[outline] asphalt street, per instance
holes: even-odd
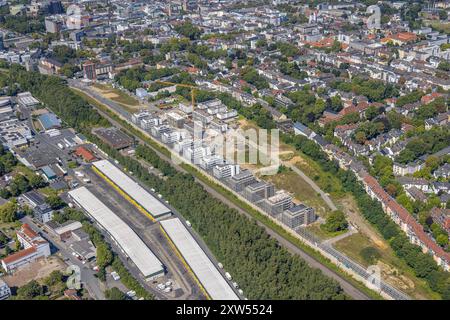
[[[345,292],[354,299],[361,300],[366,300],[370,299],[367,295],[332,270],[325,266],[305,252],[262,223],[258,222],[258,225],[262,226],[266,231],[270,235],[291,252],[300,256],[312,267],[320,269],[324,274],[338,281]],[[252,218],[251,215],[231,201],[230,201],[205,183],[197,179],[196,179],[208,192],[231,207],[237,209],[240,213]],[[79,89],[100,102],[115,110],[117,108],[121,110],[120,114],[127,119],[131,116],[119,106],[107,99],[97,99],[96,95],[92,95],[90,90],[86,90],[86,86],[84,85],[75,84],[74,87]],[[137,137],[140,143],[143,143],[154,150],[160,157],[167,161],[172,161],[168,157],[164,155]],[[116,127],[123,127],[122,125],[100,110],[96,109],[103,115],[109,119]],[[187,172],[181,167],[173,163],[174,167],[181,172]]]
[[[98,278],[95,277],[96,272],[89,268],[88,264],[82,264],[82,262],[72,255],[71,251],[67,250],[58,240],[50,236],[46,233],[41,231],[41,228],[28,216],[26,216],[21,219],[22,222],[30,225],[32,229],[41,235],[45,239],[51,243],[57,250],[61,255],[63,259],[69,259],[64,261],[69,265],[75,265],[79,267],[81,272],[81,281],[92,297],[97,300],[105,300],[105,297],[101,288]]]

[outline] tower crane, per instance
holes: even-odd
[[[194,109],[195,103],[195,92],[196,86],[192,85],[176,83],[171,82],[167,81],[165,81],[155,80],[156,83],[171,85],[172,85],[189,88],[191,89],[191,101],[193,109]]]

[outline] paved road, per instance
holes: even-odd
[[[314,258],[293,244],[259,221],[257,221],[258,225],[262,226],[266,231],[270,235],[291,252],[300,256],[312,267],[319,269],[326,275],[338,281],[346,293],[353,298],[359,300],[366,300],[370,299],[367,295],[355,287],[349,282],[332,270],[322,264]],[[236,209],[241,213],[252,219],[251,215],[249,214],[243,209],[223,196],[218,192],[207,184],[197,179],[195,180],[202,185],[208,192],[229,206]],[[164,160],[171,162],[171,160],[165,155],[161,153],[150,145],[136,137],[139,142],[145,144],[156,152]],[[123,127],[122,125],[100,110],[97,109],[100,113],[106,117],[115,125],[119,127]],[[76,88],[80,89],[93,98],[99,101],[96,97],[90,94],[90,91],[85,90],[86,88],[82,86],[76,86]],[[115,110],[116,107],[106,99],[102,99],[100,102],[105,101],[107,106]],[[174,163],[172,163],[176,169],[182,172],[186,172],[184,169]],[[123,110],[120,115],[124,116]],[[126,116],[130,117],[127,113]]]
[[[301,170],[294,164],[287,161],[280,161],[284,166],[288,167],[294,171],[298,175],[307,183],[311,186],[313,190],[321,196],[324,201],[330,208],[333,211],[337,210],[337,208],[329,196],[311,179]],[[256,150],[261,153],[261,152],[271,159],[271,163],[277,163],[279,159],[279,154],[268,153],[266,149],[259,146],[251,140],[248,141],[250,146],[251,146]]]
[[[320,188],[316,183],[305,174],[299,168],[293,164],[288,162],[282,162],[283,164],[291,169],[312,187],[315,192],[319,193],[322,198],[325,202],[330,208],[333,211],[337,210],[337,208],[328,195],[322,190]]]
[[[370,300],[370,297],[369,297],[335,272],[322,264],[313,257],[298,247],[287,240],[267,226],[264,223],[257,221],[257,224],[265,229],[268,234],[275,239],[290,252],[299,256],[306,261],[307,264],[312,267],[320,270],[329,277],[337,281],[346,293],[354,299],[359,300]],[[236,209],[240,213],[253,220],[253,217],[243,209],[231,201],[202,181],[196,179],[209,193],[226,204],[230,207]]]
[[[131,115],[119,105],[108,99],[104,98],[96,92],[92,90],[85,84],[78,81],[70,81],[69,84],[72,88],[77,89],[83,92],[92,98],[93,98],[99,102],[102,103],[118,113],[119,115],[128,120],[130,119]],[[203,241],[199,235],[195,233],[192,229],[189,229],[191,234],[205,253],[208,256],[215,266],[217,266],[218,262],[217,260]],[[126,130],[122,125],[112,118],[106,113],[101,110],[96,108],[99,113],[110,121],[114,126],[122,128]],[[134,137],[139,143],[144,144],[156,151],[159,156],[169,162],[172,160],[167,157],[138,137]],[[185,220],[183,216],[178,213],[175,209],[169,205],[165,203],[172,211],[174,215],[179,218],[185,225]],[[179,172],[188,173],[183,168],[179,166],[172,163]],[[230,285],[233,291],[239,296],[237,289]],[[216,269],[224,276],[225,271],[221,269]],[[146,132],[139,128],[144,134],[148,134]],[[146,190],[150,193],[154,193],[149,190]]]
[[[326,240],[322,243],[327,244],[332,244],[337,242],[354,234],[358,232],[354,227],[350,226],[348,231],[342,234]]]
[[[105,300],[105,297],[103,291],[100,287],[99,279],[95,277],[95,272],[88,267],[88,265],[84,265],[76,258],[65,248],[54,239],[47,234],[41,231],[41,229],[30,217],[26,216],[21,221],[30,225],[32,229],[38,233],[44,238],[52,244],[61,254],[63,258],[70,258],[67,262],[69,264],[75,265],[79,267],[81,272],[81,281],[91,296],[96,300]]]
[[[193,290],[192,287],[195,283],[185,278],[189,277],[181,263],[175,263],[173,251],[160,233],[159,227],[135,208],[131,203],[124,201],[122,196],[107,183],[90,169],[86,169],[85,172],[88,175],[92,182],[89,187],[89,190],[106,205],[111,209],[133,230],[137,233],[142,240],[163,263],[167,268],[166,281],[170,278],[176,282],[183,291],[183,295],[176,299],[199,299],[198,290]],[[146,286],[150,287],[153,294],[155,294],[155,286],[147,281]],[[156,290],[157,295],[167,299],[167,296]],[[140,278],[140,272],[132,275]]]

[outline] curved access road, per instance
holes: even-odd
[[[258,225],[264,228],[268,234],[278,241],[278,242],[290,252],[299,256],[306,261],[309,266],[321,270],[324,274],[338,282],[345,292],[349,296],[356,300],[370,300],[371,298],[333,270],[322,264],[313,257],[294,244],[287,240],[262,222],[256,221]],[[223,195],[207,184],[199,179],[195,178],[195,180],[199,183],[212,195],[226,204],[230,207],[236,209],[239,213],[243,214],[253,220],[253,217],[245,210],[225,197]],[[109,103],[108,99],[103,99],[101,101],[84,87],[80,86],[73,86],[71,87],[82,92],[102,105],[103,105],[117,114],[115,103]],[[136,136],[134,136],[138,142],[144,144],[157,153],[159,157],[169,162],[179,171],[187,173],[185,169],[170,160],[171,159],[143,140]],[[95,106],[92,106],[113,124],[118,127],[128,131],[123,125]],[[124,116],[123,114],[119,113],[119,116]],[[141,131],[142,129],[135,127]]]

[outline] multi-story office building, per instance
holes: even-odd
[[[149,130],[154,127],[157,126],[161,126],[163,122],[161,118],[156,117],[154,118],[142,119],[140,122],[140,124],[141,128],[145,130]]]
[[[11,292],[9,287],[4,281],[0,279],[0,300],[4,300],[9,298],[11,296]]]
[[[254,203],[258,202],[265,199],[273,196],[275,192],[275,189],[273,184],[268,183],[261,181],[254,183],[245,187],[242,194],[248,200]]]
[[[307,225],[315,221],[316,218],[315,213],[313,208],[300,204],[292,207],[282,212],[281,221],[287,226],[292,229],[296,229],[298,227],[302,225]]]
[[[212,120],[209,126],[212,129],[220,133],[223,133],[227,131],[228,127],[228,125],[224,122],[223,121],[214,119],[215,120]]]
[[[231,164],[224,164],[222,165],[216,165],[213,169],[213,175],[218,179],[223,179],[228,178],[240,173],[240,167],[239,165]]]
[[[33,262],[37,259],[43,257],[47,257],[51,254],[50,249],[49,243],[30,228],[29,224],[23,224],[21,228],[17,233],[17,239],[21,245],[24,249],[10,255],[6,257],[1,260],[2,266],[5,271],[9,273],[12,272],[18,268],[27,264]]]
[[[180,141],[175,142],[173,147],[176,152],[181,153],[183,152],[183,150],[189,147],[193,144],[193,140],[189,138],[185,138],[187,139],[183,139]]]
[[[183,128],[185,119],[185,117],[184,117],[179,114],[175,112],[170,112],[168,113],[167,114],[167,121],[170,126],[177,128]]]
[[[236,174],[227,180],[230,186],[233,190],[238,192],[242,191],[245,187],[256,182],[256,180],[252,173],[248,170],[247,169],[240,171],[240,173]]]
[[[192,114],[193,120],[201,122],[203,125],[207,125],[213,120],[213,116],[208,113],[207,111],[200,109],[195,109]]]
[[[261,205],[264,210],[271,215],[275,217],[279,217],[279,216],[283,211],[287,210],[292,207],[292,198],[290,194],[283,190],[278,190],[276,194],[261,202]]]
[[[131,118],[132,122],[140,126],[141,120],[147,119],[151,116],[150,112],[146,111],[141,111],[143,112],[135,113],[133,114]]]
[[[168,132],[172,130],[170,126],[166,125],[161,125],[159,126],[155,126],[151,127],[151,134],[155,137],[160,137],[163,133]]]
[[[236,110],[232,110],[228,111],[225,110],[224,112],[217,113],[216,116],[218,119],[223,120],[228,120],[234,118],[238,116],[238,114]]]
[[[210,148],[208,147],[202,146],[198,146],[194,144],[194,145],[188,147],[183,150],[183,157],[192,163],[196,164],[200,164],[203,157],[210,156],[211,156],[212,153]]]
[[[202,139],[204,135],[205,131],[203,123],[200,121],[192,121],[188,122],[185,122],[183,128],[189,132],[194,138]]]
[[[206,156],[201,159],[200,162],[200,166],[205,170],[209,170],[213,168],[217,165],[223,163],[223,158],[219,155],[209,155],[211,156]]]

